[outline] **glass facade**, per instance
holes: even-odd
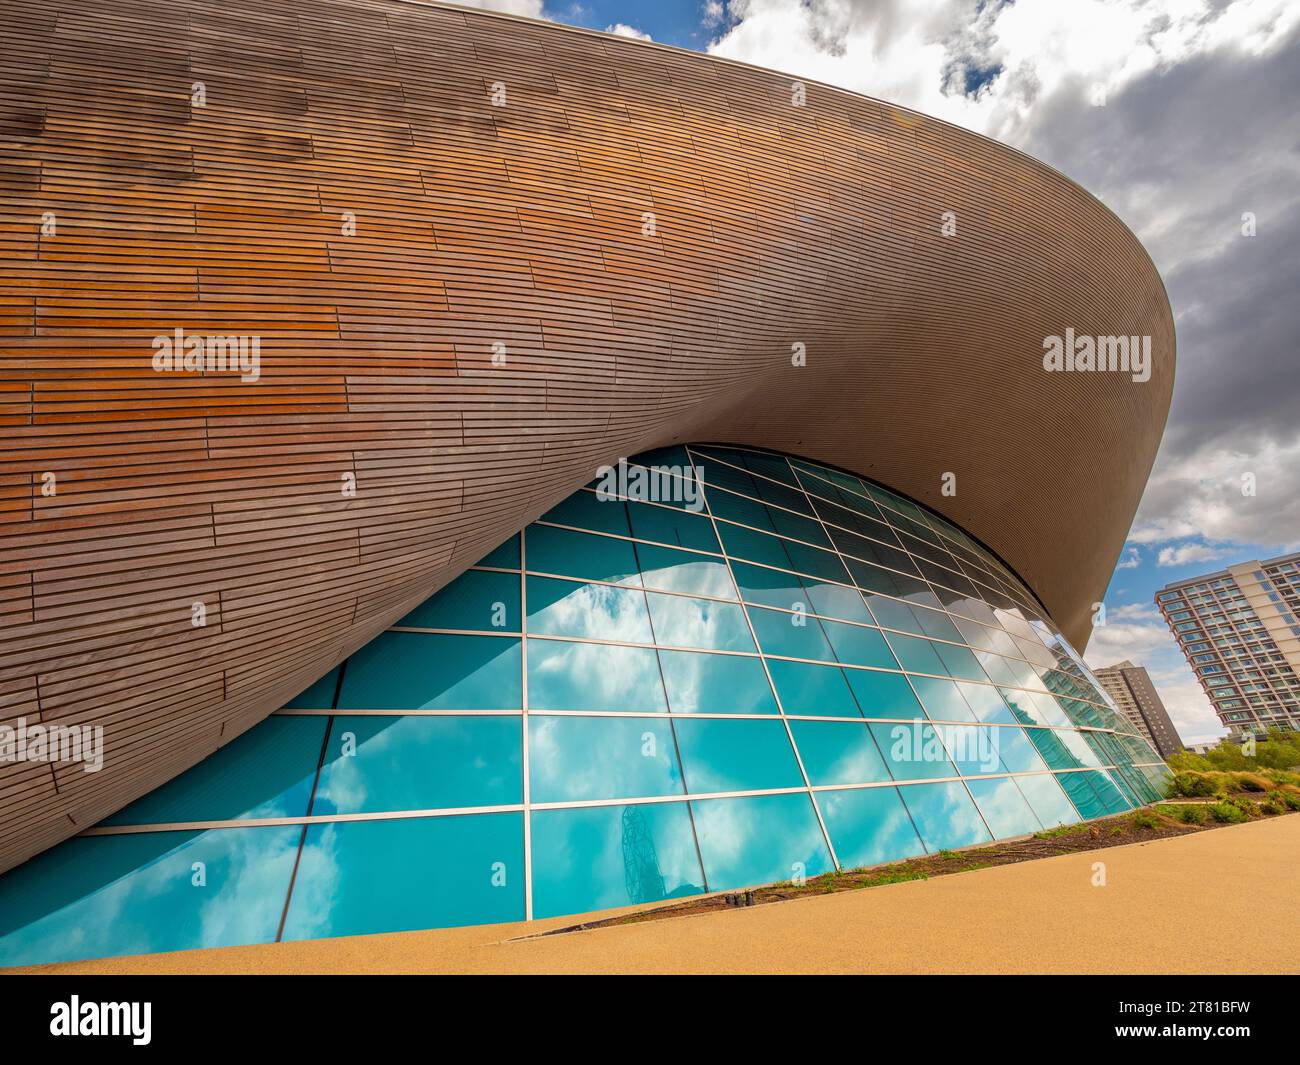
[[[1123,811],[1159,797],[1165,766],[1113,705],[1022,583],[994,557],[949,522],[865,479],[797,459],[748,449],[696,446],[660,449],[612,469],[513,537],[272,716],[175,780],[0,879],[0,965],[549,917],[816,875],[1005,838]]]

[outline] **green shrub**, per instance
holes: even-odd
[[[1259,804],[1259,808],[1261,812],[1267,815],[1280,815],[1288,812],[1289,808],[1281,793],[1275,791]]]
[[[1183,823],[1200,825],[1205,823],[1207,816],[1205,806],[1197,804],[1188,804],[1176,808],[1177,812],[1175,816]]]
[[[1275,794],[1290,811],[1300,811],[1300,793],[1289,790],[1279,790]]]
[[[1223,789],[1217,774],[1212,774],[1201,772],[1176,772],[1171,778],[1168,786],[1171,797],[1186,797],[1190,798],[1211,797],[1222,793]]]
[[[1234,824],[1246,822],[1249,818],[1239,805],[1226,800],[1222,800],[1208,807],[1209,815],[1216,821],[1223,824]]]
[[[1158,817],[1150,810],[1145,809],[1136,811],[1132,816],[1130,821],[1135,828],[1148,829],[1154,829],[1160,827],[1160,822]]]

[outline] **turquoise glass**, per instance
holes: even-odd
[[[1018,778],[1002,777],[967,780],[967,787],[993,836],[1000,839],[1035,833],[1044,827],[1040,822],[1018,786]]]
[[[757,651],[740,604],[650,592],[647,596],[655,642],[662,646],[745,652]]]
[[[803,782],[784,723],[776,720],[680,718],[675,720],[676,733],[687,787],[692,794],[774,789],[803,786]]]
[[[522,803],[522,719],[518,716],[411,716],[339,715],[332,722],[312,808],[312,815],[369,813],[504,805]]]
[[[696,832],[709,891],[729,890],[803,877],[815,877],[834,868],[809,795],[805,793],[790,794],[692,801]]]
[[[107,819],[115,834],[82,834],[0,877],[0,965],[259,941],[287,939],[523,920],[528,889],[540,918],[819,875],[836,867],[862,867],[1113,814],[1160,798],[1169,770],[1094,685],[1092,674],[1013,572],[948,521],[851,472],[736,445],[673,445],[630,458],[613,487],[605,473],[548,511],[340,663],[337,646],[312,649],[323,675],[287,704],[183,774]]]
[[[287,709],[329,709],[333,707],[341,667],[335,667],[285,705]]]
[[[516,534],[500,545],[481,560],[477,565],[485,567],[504,568],[519,570],[520,566],[520,535]]]
[[[673,713],[704,713],[777,714],[778,710],[761,658],[756,657],[661,649],[658,655],[669,708]],[[773,662],[773,668],[785,664]]]
[[[786,714],[793,715],[861,717],[858,705],[844,671],[835,666],[777,660],[769,660],[768,665],[774,685]]]
[[[640,571],[634,546],[629,540],[535,524],[525,532],[525,557],[529,572],[552,574],[585,580],[640,586],[641,582]],[[530,580],[529,605],[533,610],[531,584]]]
[[[791,721],[790,728],[810,782],[813,786],[857,784],[890,781],[890,777],[866,721]]]
[[[684,793],[672,723],[665,717],[591,717],[534,715],[529,720],[530,797],[534,803],[546,803],[652,797]]]
[[[1076,823],[1079,819],[1079,815],[1065,793],[1057,778],[1050,774],[1037,774],[1016,778],[1020,789],[1039,821],[1046,829]]]
[[[807,612],[816,612],[799,577],[789,572],[733,561],[732,570],[745,602],[787,610],[801,609]]]
[[[906,677],[900,673],[891,673],[862,669],[847,669],[845,674],[863,716],[870,718],[885,718],[918,719],[924,718],[924,712]]]
[[[540,918],[686,897],[704,892],[704,882],[689,810],[684,802],[534,811],[531,816],[534,914]]]
[[[274,716],[260,723],[188,771],[109,817],[104,823],[117,826],[296,817],[306,815],[328,717],[322,716]]]
[[[815,797],[842,869],[854,869],[907,859],[924,853],[924,848],[897,789],[893,787],[872,787],[818,792]]]
[[[1000,756],[1002,734],[1008,730],[992,726],[939,724],[934,726],[936,732],[942,739],[949,757],[963,776],[980,776],[1006,772]]]
[[[965,702],[979,721],[989,724],[1014,723],[1016,719],[995,687],[967,682],[957,682],[957,687],[960,691]]]
[[[976,716],[964,697],[961,689],[956,682],[934,678],[914,677],[911,682],[915,691],[931,720],[940,721],[968,721],[975,720]]]
[[[437,595],[427,600],[397,623],[401,627],[486,631],[519,632],[521,623],[520,608],[521,584],[519,575],[489,571],[472,570],[463,574]]]
[[[261,826],[204,831],[174,831],[73,838],[0,877],[0,967],[110,956],[273,941],[281,917],[302,831],[298,826]]]
[[[959,782],[942,782],[907,786],[899,789],[904,801],[927,851],[933,852],[970,846],[991,841],[992,837],[964,784]]]
[[[712,523],[706,515],[646,502],[629,502],[627,508],[632,534],[637,539],[665,545],[718,553],[720,548]]]
[[[548,640],[529,640],[528,677],[530,710],[615,711],[634,713],[663,713],[667,708],[656,651],[652,648],[627,647]]]
[[[874,621],[860,593],[854,588],[805,577],[802,582],[807,600],[811,604],[813,612],[824,617],[872,625]]]
[[[626,507],[623,501],[617,498],[599,496],[593,491],[583,490],[575,493],[543,515],[542,521],[598,532],[627,537],[631,535]]]
[[[636,551],[643,583],[647,589],[676,592],[716,598],[737,599],[736,590],[724,560],[697,553],[645,544],[636,544]]]
[[[283,939],[289,940],[524,920],[524,888],[523,815],[519,813],[482,814],[313,824],[308,827],[285,920]]]
[[[805,614],[787,613],[754,607],[747,610],[763,653],[769,655],[834,662],[835,657],[818,620]]]
[[[340,710],[443,710],[520,709],[522,694],[521,642],[518,638],[388,631],[377,637],[347,660],[337,705]]]
[[[890,650],[882,633],[877,629],[827,620],[821,623],[836,658],[842,663],[852,665],[885,669],[898,669],[898,663]]]
[[[527,577],[527,630],[529,634],[538,634],[596,639],[629,643],[653,643],[653,636],[644,592],[639,589],[531,576]]]
[[[870,727],[876,739],[877,745],[894,779],[899,781],[951,777],[957,774],[939,735],[931,725],[917,721],[906,724],[871,723]]]

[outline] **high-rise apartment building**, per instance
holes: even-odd
[[[1278,727],[1300,730],[1300,552],[1269,559],[1246,561],[1210,574],[1171,583],[1158,593],[1155,600],[1223,724],[1236,736],[1248,731],[1255,733]]]
[[[1184,747],[1146,668],[1125,660],[1115,665],[1096,670],[1095,675],[1103,688],[1114,700],[1120,710],[1146,740],[1166,759]]]

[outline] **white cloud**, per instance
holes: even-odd
[[[544,19],[543,8],[543,0],[457,0],[461,5],[488,11],[540,19]]]
[[[1142,559],[1141,554],[1137,547],[1129,546],[1126,549],[1117,565],[1116,569],[1134,569],[1140,566]]]
[[[703,4],[702,21],[705,26],[712,27],[720,25],[724,19],[725,11],[724,4],[719,0],[708,0]]]
[[[1157,564],[1162,567],[1179,566],[1194,562],[1206,562],[1221,559],[1233,553],[1230,548],[1194,543],[1181,544],[1183,545],[1163,547],[1158,552]]]
[[[629,25],[622,23],[617,23],[606,27],[605,32],[633,39],[648,41],[654,40],[651,36]]]

